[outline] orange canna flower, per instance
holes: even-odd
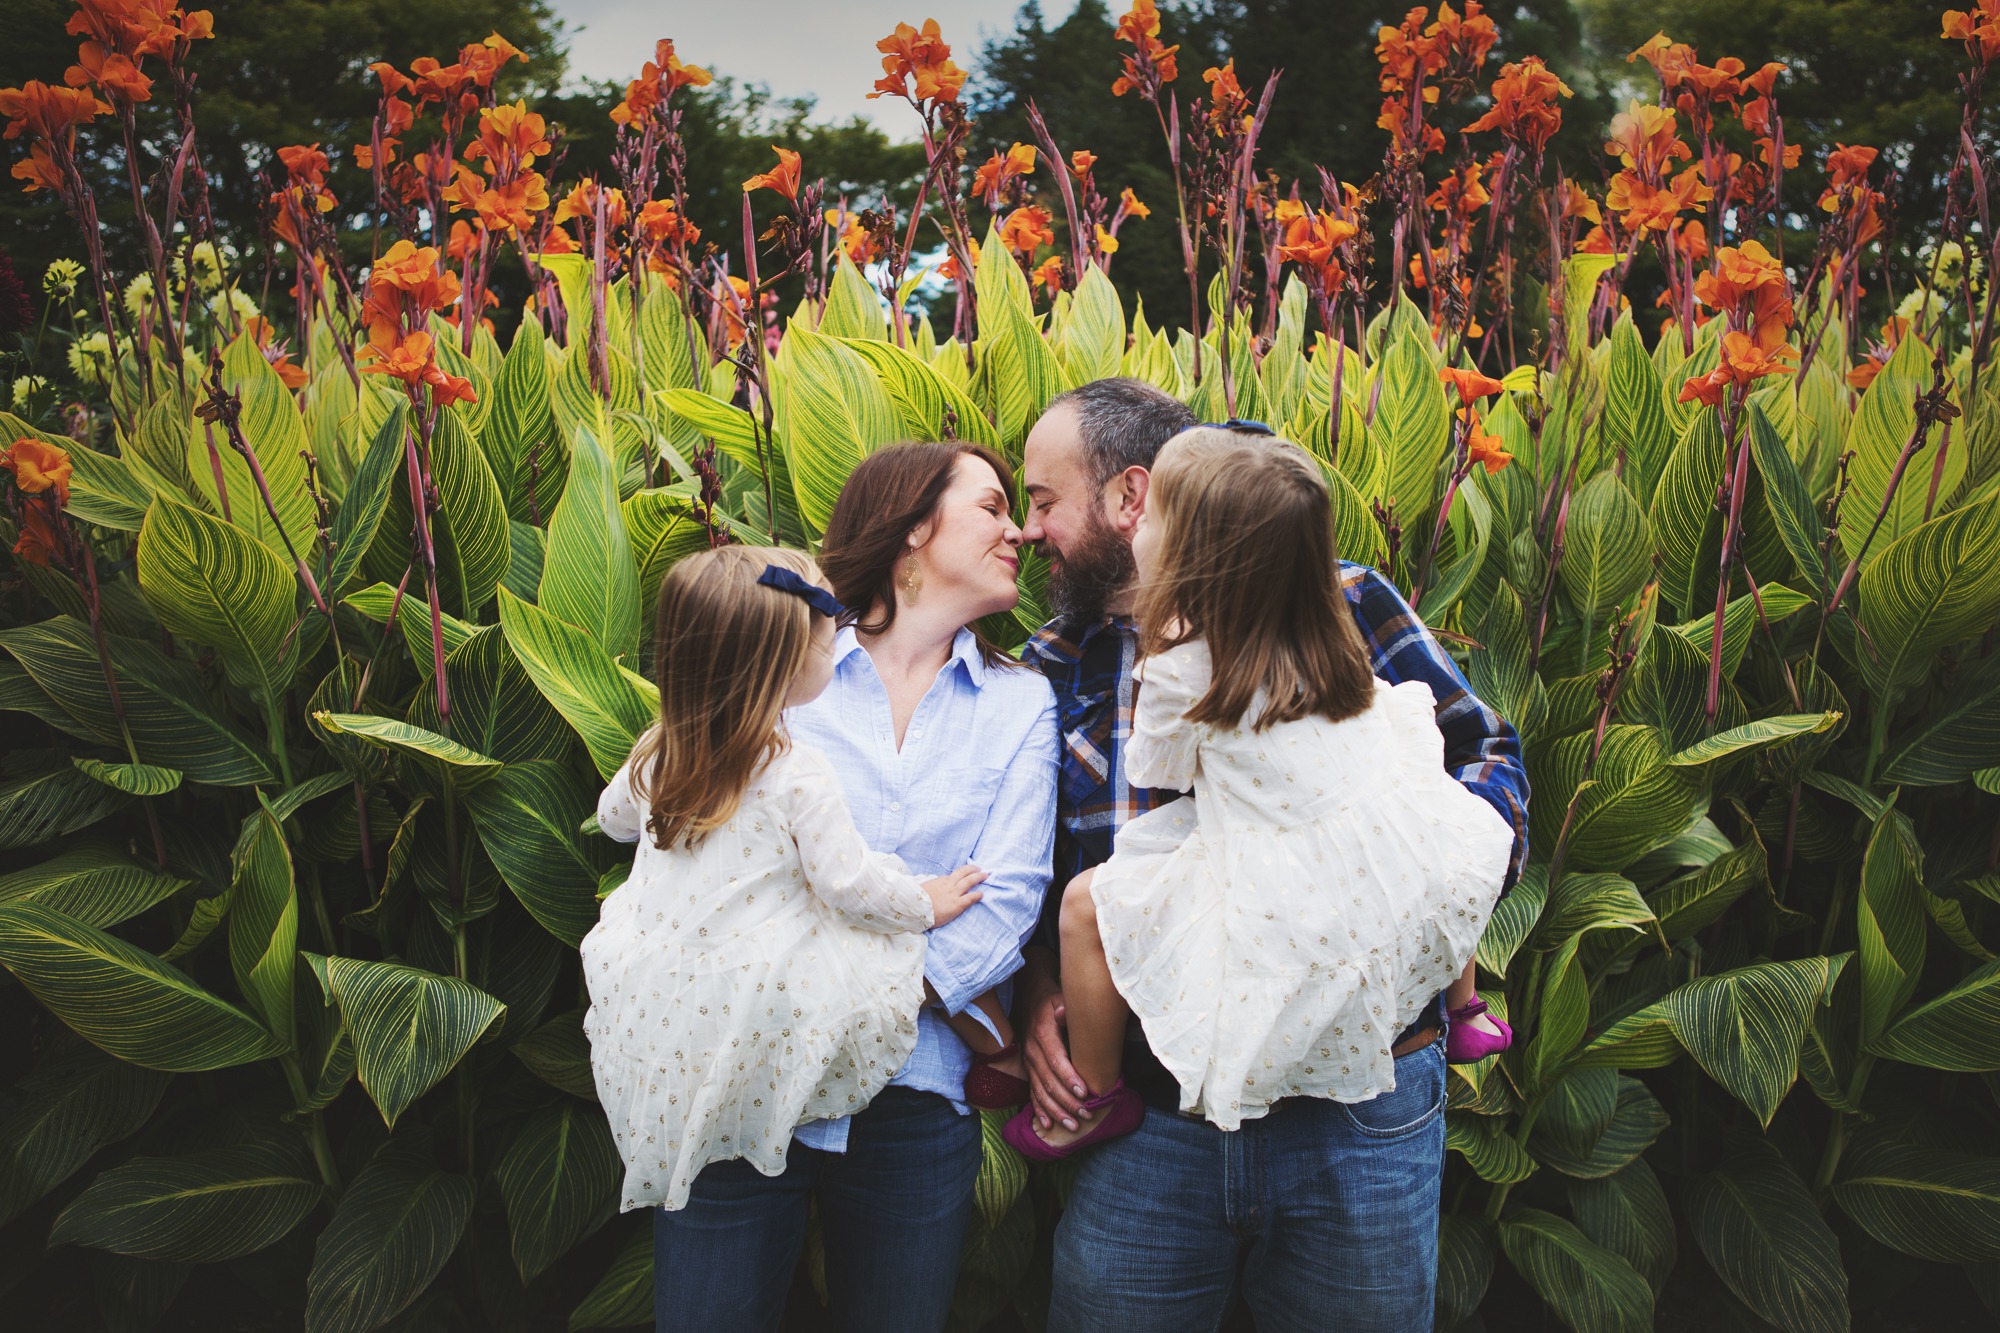
[[[1040,245],[1054,245],[1051,215],[1045,209],[1031,205],[1015,209],[1003,222],[999,237],[1009,250],[1025,259],[1033,254]]]
[[[318,142],[308,146],[294,145],[278,149],[278,156],[286,169],[290,180],[294,184],[322,185],[330,163],[325,153],[320,150]]]
[[[871,99],[885,95],[896,95],[915,102],[956,102],[968,75],[949,59],[951,47],[943,41],[937,19],[927,19],[921,30],[899,22],[894,32],[876,43],[882,55],[883,76],[866,96]],[[914,77],[914,93],[909,85]]]
[[[1042,285],[1051,297],[1063,289],[1063,261],[1060,256],[1051,256],[1040,264],[1034,271],[1033,279]]]
[[[501,68],[511,60],[527,61],[526,55],[494,31],[482,43],[465,46],[460,53],[459,67],[464,69],[468,81],[482,88],[490,87]]]
[[[33,437],[21,437],[0,452],[0,468],[12,473],[16,489],[25,494],[39,494],[53,490],[59,505],[67,504],[73,465],[67,450]]]
[[[961,271],[956,255],[948,255],[939,267],[938,272],[947,279],[957,280],[969,276]],[[971,263],[976,266],[980,259],[980,245],[975,239],[967,238],[966,242]]]
[[[60,192],[64,183],[60,167],[46,144],[36,143],[31,146],[28,156],[15,164],[10,171],[11,176],[24,182],[23,189],[27,192],[44,189]]]
[[[1120,208],[1127,215],[1143,219],[1149,217],[1151,212],[1150,208],[1137,199],[1130,187],[1125,187],[1120,193]]]
[[[1477,371],[1448,366],[1440,369],[1439,374],[1441,382],[1455,387],[1459,396],[1461,407],[1468,407],[1477,400],[1504,391],[1504,384]]]
[[[1833,189],[1865,182],[1868,173],[1879,154],[1879,149],[1865,146],[1853,146],[1837,143],[1835,150],[1828,158],[1827,167]]]
[[[856,215],[839,209],[826,209],[823,216],[828,227],[835,229],[837,240],[843,252],[859,267],[872,261],[875,256],[874,237],[860,222]]]
[[[1135,53],[1122,59],[1122,75],[1115,80],[1112,89],[1115,97],[1136,89],[1150,100],[1156,100],[1161,87],[1172,84],[1177,78],[1177,46],[1167,46],[1158,40],[1161,26],[1155,0],[1134,0],[1132,8],[1119,19],[1114,39],[1135,46]]]
[[[1087,176],[1097,159],[1095,155],[1086,150],[1075,150],[1071,155],[1070,164],[1072,172],[1080,178]]]
[[[1011,182],[1031,174],[1034,169],[1037,151],[1035,147],[1015,142],[1004,155],[996,151],[975,173],[971,194],[987,199],[989,207],[999,207],[1001,194]]]
[[[1679,402],[1698,401],[1710,406],[1721,405],[1726,389],[1733,386],[1741,390],[1756,380],[1772,374],[1794,374],[1794,368],[1781,364],[1783,360],[1796,358],[1796,352],[1786,344],[1769,350],[1759,346],[1748,333],[1734,331],[1724,334],[1720,364],[1707,375],[1688,379],[1678,395]]]
[[[734,347],[742,342],[746,331],[745,317],[752,308],[753,298],[749,283],[744,279],[732,275],[727,277],[727,289],[719,280],[714,289],[715,305],[722,315],[725,323],[728,346]]]
[[[1491,196],[1480,180],[1483,165],[1474,162],[1442,179],[1438,187],[1426,200],[1429,207],[1435,211],[1449,212],[1461,218],[1469,218],[1490,201]]]
[[[65,70],[64,82],[75,88],[94,86],[107,97],[118,103],[133,104],[149,100],[152,83],[128,57],[115,51],[108,51],[96,41],[85,41],[79,46],[78,63]]]
[[[1678,223],[1674,232],[1679,252],[1692,264],[1700,264],[1708,257],[1710,250],[1704,225],[1698,219],[1687,219]]]
[[[574,218],[594,221],[599,184],[593,179],[586,179],[578,183],[557,205],[554,220],[559,225]],[[623,191],[614,187],[605,190],[606,222],[611,229],[623,226],[627,215],[627,205]]]
[[[466,160],[486,159],[489,172],[500,173],[530,168],[538,156],[552,150],[544,117],[529,111],[525,100],[481,110],[478,138],[465,149]]]
[[[94,97],[86,90],[54,86],[32,80],[17,88],[0,89],[0,116],[5,116],[8,122],[0,137],[15,139],[24,135],[54,144],[66,144],[72,141],[75,126],[89,122],[95,115],[110,114],[112,108]]]
[[[672,199],[655,199],[647,202],[641,209],[637,225],[648,241],[657,244],[679,241],[684,244],[692,244],[699,240],[700,230],[680,215]]]
[[[1682,210],[1704,203],[1712,197],[1713,191],[1702,179],[1698,168],[1690,167],[1679,174],[1667,188],[1657,189],[1642,180],[1631,170],[1618,172],[1611,180],[1604,206],[1621,215],[1621,223],[1631,232],[1667,230]]]
[[[57,517],[44,505],[36,504],[23,507],[18,539],[12,551],[22,562],[47,567],[59,553],[64,542]]]
[[[684,64],[675,53],[675,44],[671,38],[657,41],[654,59],[643,65],[639,79],[628,83],[625,98],[609,113],[614,122],[625,125],[641,120],[682,86],[708,87],[713,81],[711,73],[705,68]]]
[[[1504,443],[1498,436],[1485,432],[1483,424],[1468,406],[1460,409],[1462,418],[1468,423],[1468,463],[1485,467],[1488,475],[1496,473],[1513,461],[1513,455],[1506,450]]]
[[[1099,252],[1106,255],[1114,254],[1119,248],[1119,241],[1107,228],[1100,224],[1095,228],[1095,236],[1097,247]]]
[[[1676,112],[1663,108],[1634,102],[1614,118],[1604,152],[1618,157],[1627,169],[1664,173],[1670,160],[1692,158],[1688,145],[1676,136]]]
[[[548,209],[550,200],[544,179],[539,173],[528,171],[509,182],[481,190],[472,204],[481,222],[488,230],[501,233],[526,232],[534,226],[536,214]]]
[[[1504,64],[1492,87],[1493,108],[1466,128],[1467,134],[1496,129],[1534,153],[1540,153],[1561,124],[1562,116],[1556,98],[1573,96],[1572,90],[1548,69],[1539,57],[1528,56],[1519,62]]]
[[[797,152],[773,145],[773,149],[780,159],[779,165],[770,171],[756,175],[744,181],[741,188],[746,192],[767,187],[795,203],[800,183],[801,157]]]
[[[1695,50],[1685,44],[1671,42],[1662,31],[1658,33],[1626,57],[1628,63],[1643,58],[1654,67],[1664,87],[1670,89],[1678,87],[1687,73],[1695,64]]]
[[[1963,42],[1974,59],[1984,66],[2000,56],[2000,5],[1993,0],[1980,0],[1974,11],[1947,10],[1942,17],[1942,39]]]

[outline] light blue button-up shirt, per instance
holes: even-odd
[[[981,900],[954,920],[928,932],[924,974],[947,1010],[956,1015],[980,994],[1006,983],[1021,966],[1021,948],[1035,928],[1051,876],[1058,771],[1058,730],[1052,688],[1037,670],[986,666],[971,631],[960,630],[948,660],[910,718],[902,749],[896,747],[890,700],[871,659],[849,627],[836,637],[834,678],[820,698],[785,714],[792,738],[824,751],[840,777],[856,827],[870,849],[896,854],[920,879],[942,875],[971,862],[986,871]],[[971,1064],[969,1050],[934,1009],[920,1011],[917,1047],[892,1084],[943,1095],[964,1115],[963,1082]],[[810,1122],[795,1131],[795,1141],[820,1150],[845,1151],[849,1122],[845,1118]]]

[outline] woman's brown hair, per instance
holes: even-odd
[[[857,630],[871,635],[885,632],[895,620],[895,566],[907,553],[908,538],[915,529],[935,517],[960,457],[975,457],[993,469],[1011,508],[1016,494],[1012,470],[1001,456],[983,445],[958,441],[902,443],[877,450],[861,461],[846,480],[830,516],[818,557],[838,599],[851,609]],[[1014,659],[974,632],[988,666],[1014,664]]]
[[[819,569],[801,552],[765,547],[731,546],[690,555],[675,564],[663,580],[657,602],[656,671],[661,713],[659,724],[640,738],[631,760],[634,794],[650,810],[646,827],[657,846],[692,845],[733,816],[759,765],[788,748],[779,720],[787,697],[811,650],[814,612],[800,596],[757,583],[767,566],[778,565],[824,587]]]
[[[1187,714],[1190,721],[1241,726],[1258,690],[1264,691],[1265,705],[1251,723],[1255,730],[1317,714],[1336,721],[1364,712],[1374,690],[1368,654],[1344,595],[1327,482],[1310,456],[1290,442],[1203,426],[1178,435],[1161,450],[1151,475],[1146,521],[1157,525],[1154,573],[1141,587],[1137,607],[1147,655],[1196,639],[1205,640],[1212,662],[1211,686]]]

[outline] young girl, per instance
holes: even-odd
[[[852,824],[836,774],[820,751],[788,743],[780,711],[815,698],[831,678],[835,618],[841,610],[813,563],[799,552],[728,546],[685,558],[664,579],[658,603],[659,724],[643,737],[599,800],[598,823],[615,839],[640,842],[631,876],[608,900],[580,949],[592,1005],[585,1019],[599,1095],[626,1165],[621,1211],[648,1205],[682,1208],[703,1165],[740,1156],[768,1176],[783,1172],[794,1128],[805,1121],[859,1112],[903,1065],[915,1045],[926,928],[951,920],[978,899],[976,866],[919,883],[896,857],[868,851]]]
[[[1150,1047],[1180,1086],[1180,1106],[1230,1130],[1289,1095],[1362,1102],[1394,1087],[1393,1041],[1470,961],[1509,864],[1512,829],[1446,773],[1431,691],[1420,681],[1392,686],[1376,678],[1342,589],[1328,489],[1316,463],[1295,444],[1195,428],[1162,449],[1132,549],[1141,580],[1137,612],[1145,639],[1126,775],[1133,786],[1194,791],[1122,827],[1110,860],[1068,885],[1060,918],[1062,983],[1072,1063],[1093,1094],[1079,1129],[1036,1132],[1031,1108],[1005,1126],[1006,1140],[1029,1157],[1051,1160],[1137,1128],[1144,1104],[1118,1077],[1128,1010],[1140,1018]]]

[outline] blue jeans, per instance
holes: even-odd
[[[1056,1236],[1049,1333],[1213,1333],[1221,1324],[1240,1278],[1259,1333],[1417,1333],[1432,1329],[1445,1126],[1445,1042],[1441,1039],[1396,1061],[1396,1088],[1367,1102],[1350,1105],[1319,1099],[1290,1099],[1232,1133],[1172,1112],[1150,1107],[1139,1131],[1084,1154]]]
[[[828,1153],[793,1143],[782,1175],[767,1178],[741,1160],[712,1163],[697,1176],[685,1209],[655,1212],[655,1310],[659,1333],[770,1333],[778,1327],[807,1231],[809,1200],[816,1200],[823,1243],[831,1329],[860,1333],[884,1330],[937,1333],[948,1315],[982,1156],[979,1118],[959,1115],[942,1096],[891,1086],[852,1120],[847,1153]]]

